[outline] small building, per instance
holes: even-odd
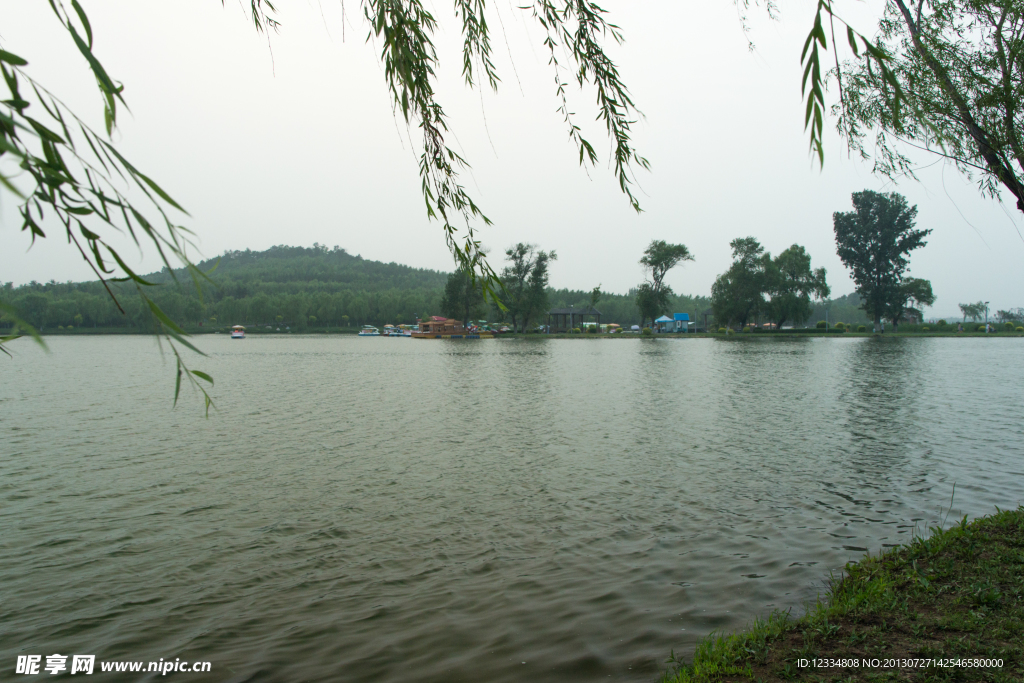
[[[438,316],[433,316],[427,320],[420,320],[418,328],[418,332],[424,334],[438,334],[443,335],[464,334],[466,331],[462,321],[452,319],[448,319]]]
[[[555,309],[550,310],[547,315],[548,331],[553,333],[568,332],[584,323],[586,318],[593,318],[589,322],[600,324],[601,312],[593,306],[583,306],[578,309],[574,307]]]
[[[664,315],[654,321],[657,332],[671,332],[675,331],[675,323],[674,319]]]

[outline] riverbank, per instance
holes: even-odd
[[[806,615],[796,620],[785,613],[774,613],[743,632],[725,636],[712,634],[698,645],[691,662],[664,676],[662,683],[814,681],[851,683],[862,681],[1024,681],[1024,507],[958,524],[902,547],[847,565],[844,574],[831,584],[827,595],[809,608]]]

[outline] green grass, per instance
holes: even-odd
[[[799,620],[779,611],[757,620],[746,630],[732,635],[711,634],[699,644],[691,661],[664,676],[663,683],[812,681],[838,683],[885,681],[946,682],[972,681],[1017,682],[1024,680],[1024,506],[1014,511],[1003,511],[968,523],[966,518],[948,530],[934,530],[929,538],[918,538],[908,545],[848,565],[842,575],[831,581],[827,595],[810,606]],[[960,658],[1002,659],[1002,667],[973,668],[929,665],[921,667],[885,666],[887,659],[955,659]],[[857,660],[861,666],[822,668],[798,665],[801,659]],[[879,666],[863,666],[864,660],[879,660]]]

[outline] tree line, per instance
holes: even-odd
[[[853,211],[834,213],[832,222],[839,257],[851,271],[857,292],[831,301],[825,268],[812,268],[810,255],[797,243],[773,257],[753,236],[732,240],[733,263],[715,280],[710,297],[678,295],[663,281],[670,270],[695,259],[686,246],[654,239],[639,259],[646,279],[625,294],[604,293],[599,282],[590,290],[552,289],[549,285],[550,268],[559,256],[524,242],[508,247],[495,300],[486,301],[479,277],[466,269],[447,273],[367,260],[316,243],[312,248],[277,246],[262,252],[232,251],[198,265],[217,283],[200,294],[184,272],[163,271],[145,277],[156,284],[148,295],[174,322],[190,327],[206,324],[255,324],[298,328],[415,322],[440,310],[445,316],[467,321],[485,319],[509,323],[517,332],[529,331],[543,323],[550,308],[601,306],[602,319],[625,325],[652,323],[660,314],[690,312],[699,323],[709,311],[716,325],[731,327],[767,322],[780,329],[785,324],[801,325],[811,317],[873,322],[876,332],[884,319],[895,327],[909,316],[923,317],[922,308],[936,301],[929,281],[906,276],[910,253],[923,246],[930,231],[915,228],[917,210],[897,194],[865,191],[852,194]],[[39,328],[80,327],[152,329],[152,316],[140,298],[131,296],[135,282],[108,283],[111,296],[102,282],[51,283],[14,287],[10,282],[0,287],[0,302],[17,308],[28,322]],[[960,305],[965,320],[988,314],[987,302]],[[996,312],[1000,322],[1024,319],[1020,308]],[[0,318],[0,329],[12,325]]]
[[[833,228],[839,257],[852,274],[860,307],[872,323],[875,333],[883,330],[882,320],[890,321],[894,329],[909,316],[923,317],[923,307],[933,305],[935,300],[930,281],[906,276],[910,253],[926,244],[925,238],[932,230],[915,228],[917,207],[910,207],[902,194],[865,191],[852,193],[853,211],[833,213]],[[824,268],[812,269],[810,256],[796,243],[773,259],[753,236],[732,240],[733,264],[716,281],[712,289],[712,306],[719,325],[744,327],[751,322],[769,321],[777,328],[788,322],[798,325],[806,321],[813,311],[812,298],[823,303],[830,293]]]

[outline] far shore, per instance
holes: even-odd
[[[1001,330],[989,333],[972,331],[918,331],[874,333],[807,328],[794,330],[743,332],[656,333],[645,335],[635,332],[624,332],[612,334],[596,333],[503,333],[495,335],[495,339],[639,339],[645,340],[662,339],[791,339],[811,337],[844,338],[856,337],[907,338],[941,337],[958,338],[1019,338],[1024,337],[1024,332]],[[356,335],[360,329],[355,327],[343,328],[334,327],[269,330],[253,326],[246,328],[246,336],[315,335],[333,336],[342,335]],[[102,328],[82,327],[69,329],[46,329],[39,331],[42,336],[140,335],[150,335],[154,332],[130,328]],[[190,335],[230,334],[230,327],[186,327],[185,331]]]

